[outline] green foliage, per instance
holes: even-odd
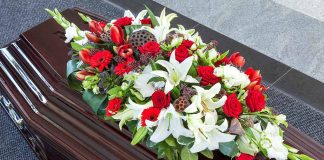
[[[214,155],[213,152],[208,149],[201,151],[200,153],[206,157],[210,159],[213,159]]]
[[[107,95],[99,94],[95,94],[91,91],[90,90],[86,90],[83,94],[83,96],[82,96],[84,101],[87,102],[88,106],[89,104],[93,111],[93,112],[97,114],[100,107],[105,100],[106,98],[107,100]]]
[[[53,19],[65,29],[69,27],[70,25],[71,27],[71,23],[64,18],[59,11],[55,8],[54,11],[53,11],[49,9],[45,9],[53,18]]]
[[[72,42],[70,43],[72,48],[77,51],[78,51],[82,50],[83,46],[78,44],[79,43]]]
[[[76,79],[75,75],[74,73],[79,70],[77,66],[78,60],[77,60],[73,59],[75,60],[70,60],[67,62],[66,73],[67,80],[70,87],[70,88],[80,91],[82,90],[82,86],[80,81]]]
[[[236,156],[239,152],[238,146],[237,145],[235,141],[230,141],[232,142],[219,143],[219,148],[220,152],[227,156],[232,157]]]
[[[144,5],[146,9],[148,12],[148,14],[151,20],[153,26],[156,27],[154,26],[159,26],[160,25],[157,20],[153,12],[145,5]]]
[[[79,12],[78,13],[78,14],[84,22],[88,22],[87,23],[91,21],[92,19],[90,17],[83,14]]]
[[[191,153],[187,146],[186,146],[182,148],[181,153],[181,159],[184,160],[198,160],[198,154],[196,153]]]
[[[132,145],[136,145],[138,143],[145,137],[148,132],[148,129],[145,127],[140,127],[137,131],[134,137],[133,136],[133,140],[131,142]]]
[[[124,26],[125,31],[126,35],[130,35],[133,31],[142,27],[144,25],[127,25],[129,26]]]
[[[183,136],[179,136],[177,140],[178,143],[182,145],[189,145],[194,143],[194,138],[191,138]]]

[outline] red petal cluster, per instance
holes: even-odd
[[[162,90],[159,90],[155,91],[152,95],[152,97],[153,107],[160,108],[158,109],[166,108],[170,105],[171,97],[170,98],[170,93],[166,94]]]
[[[150,54],[154,56],[155,56],[161,53],[160,45],[156,42],[154,41],[150,41],[148,42],[142,46],[139,47],[139,51],[143,54]]]
[[[252,89],[248,91],[248,94],[246,98],[246,103],[249,108],[250,112],[255,112],[260,111],[264,109],[266,104],[265,97],[261,91],[257,90],[254,90]]]
[[[209,85],[213,85],[220,81],[222,79],[213,74],[214,72],[214,68],[211,66],[198,66],[197,73],[198,71],[198,77],[201,77],[202,78],[200,82],[201,85],[205,86]]]
[[[106,50],[102,50],[97,52],[91,57],[90,62],[91,67],[96,68],[98,67],[98,69],[101,73],[103,70],[103,69],[108,67],[108,65],[110,62],[113,56],[110,51]]]
[[[158,117],[160,113],[160,109],[155,107],[149,107],[151,108],[144,109],[141,115],[141,124],[142,126],[146,126],[146,122],[145,122],[146,120],[153,121],[151,122],[157,121]]]
[[[247,70],[246,68],[245,74],[248,75],[249,78],[251,82],[251,83],[245,88],[249,90],[253,89],[254,90],[265,91],[267,88],[261,84],[262,77],[259,70],[255,70],[251,67],[250,66]]]
[[[239,116],[242,112],[242,107],[235,93],[231,93],[233,94],[227,96],[227,99],[223,107],[223,111],[225,115],[229,117],[238,118]]]
[[[179,47],[175,49],[175,59],[180,62],[184,61],[184,60],[190,56],[188,48],[183,45],[180,45]]]
[[[115,98],[111,100],[110,99],[107,106],[105,110],[106,112],[106,116],[110,117],[111,116],[116,114],[120,109],[122,101],[123,100],[119,98]]]
[[[132,20],[134,20],[130,17],[123,17],[118,19],[113,23],[113,24],[117,26],[123,27],[124,26],[131,25],[132,24]]]
[[[256,157],[248,154],[242,153],[237,157],[236,156],[235,160],[254,160],[255,158]]]
[[[244,57],[241,56],[239,52],[236,52],[234,53],[230,56],[229,61],[234,65],[241,68],[244,66],[245,62],[245,61]]]

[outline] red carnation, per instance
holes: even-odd
[[[183,61],[190,56],[189,54],[189,50],[184,46],[180,45],[179,47],[175,49],[175,57],[177,61],[181,62]]]
[[[114,70],[115,74],[120,76],[131,71],[132,69],[128,64],[127,60],[126,62],[120,63],[116,66]]]
[[[146,122],[145,122],[146,120],[153,121],[151,122],[157,121],[158,117],[160,113],[160,109],[155,107],[149,107],[151,108],[144,109],[141,115],[141,124],[142,126],[146,126]]]
[[[150,54],[154,56],[161,53],[160,45],[156,42],[154,41],[150,41],[148,42],[142,46],[139,47],[139,51],[143,54]]]
[[[181,44],[181,46],[185,46],[186,48],[190,49],[190,47],[195,43],[193,41],[189,40],[183,40]]]
[[[110,99],[107,106],[105,110],[106,110],[106,116],[110,117],[111,116],[116,114],[120,109],[122,101],[123,100],[119,98],[115,98],[111,100]]]
[[[239,116],[242,112],[242,107],[238,99],[237,98],[235,93],[231,93],[233,94],[227,96],[227,99],[223,107],[223,112],[224,112],[226,116],[236,118],[240,117]]]
[[[130,17],[122,17],[124,18],[120,18],[116,20],[113,24],[117,26],[123,27],[124,26],[131,25],[132,24],[132,20],[134,20]]]
[[[150,18],[142,18],[144,19],[140,20],[141,24],[147,24],[152,26],[152,23]]]
[[[235,160],[254,160],[255,158],[256,157],[248,154],[242,153],[237,157],[236,156]]]
[[[113,55],[112,55],[110,51],[106,50],[102,50],[97,52],[92,56],[90,61],[91,67],[95,68],[98,67],[99,71],[102,72],[104,68],[108,67],[108,63],[109,64],[111,60]]]
[[[215,75],[213,74],[214,70],[215,69],[211,66],[198,66],[197,73],[198,71],[198,77],[201,77],[202,78],[200,82],[201,85],[206,86],[210,84],[213,85],[220,81],[221,79]]]
[[[152,98],[153,106],[160,109],[168,107],[170,104],[171,99],[170,94],[165,94],[162,90],[158,90],[156,91],[152,94]]]
[[[118,55],[124,58],[126,58],[133,55],[133,51],[130,44],[125,44],[127,45],[122,45],[117,48]]]
[[[232,54],[229,59],[232,64],[236,66],[241,68],[242,67],[244,66],[245,62],[245,61],[244,57],[241,56],[239,52],[236,52]]]
[[[257,90],[250,90],[249,89],[248,94],[246,98],[246,103],[249,108],[250,112],[255,112],[260,111],[264,109],[266,104],[265,97],[262,93],[261,91]]]

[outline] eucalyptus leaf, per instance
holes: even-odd
[[[178,143],[182,145],[188,145],[194,142],[194,139],[192,138],[187,137],[183,136],[179,136],[177,140]]]

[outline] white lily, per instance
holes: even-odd
[[[198,109],[201,113],[203,111],[205,112],[209,112],[215,110],[215,109],[220,107],[223,106],[227,98],[225,95],[222,98],[215,102],[213,99],[216,94],[218,94],[221,88],[221,84],[219,83],[214,84],[209,90],[205,90],[205,89],[199,86],[193,86],[193,88],[195,88],[197,92],[198,93],[191,98],[192,104],[187,107],[184,111],[188,113],[192,113],[198,111]]]
[[[193,114],[189,114],[188,117],[188,126],[191,131],[193,131],[195,139],[194,143],[190,150],[192,153],[196,153],[202,151],[206,149],[212,150],[219,149],[219,143],[232,141],[235,139],[235,135],[228,134],[224,133],[223,132],[227,130],[228,126],[228,123],[226,119],[224,121],[220,126],[216,125],[216,123],[218,119],[217,113],[218,112],[214,111],[213,112],[209,112],[205,113],[205,121],[203,122],[201,118],[203,117],[203,113]]]
[[[160,65],[167,69],[167,72],[159,70],[155,71],[152,71],[151,73],[160,77],[162,77],[166,79],[166,82],[164,92],[167,93],[172,90],[175,86],[179,85],[181,81],[187,82],[190,83],[199,83],[198,81],[189,75],[187,75],[188,72],[191,66],[193,61],[193,56],[189,57],[186,59],[181,63],[178,62],[175,58],[175,52],[173,51],[170,58],[170,62],[163,60],[159,60],[155,63],[161,64]]]
[[[173,19],[177,17],[177,15],[173,13],[166,15],[165,12],[165,8],[164,8],[161,13],[160,17],[156,17],[157,21],[158,21],[159,25],[152,28],[148,26],[144,26],[139,29],[144,29],[152,33],[155,37],[158,43],[166,39],[167,34],[171,32],[174,29],[170,29],[171,24],[170,23]]]
[[[133,18],[133,20],[132,24],[136,24],[137,25],[141,24],[140,20],[144,18],[147,13],[147,10],[142,10],[136,17],[132,14],[130,10],[126,10],[124,13],[124,17],[129,17]]]
[[[154,93],[155,89],[155,88],[152,83],[147,84],[149,80],[154,77],[158,77],[150,72],[152,72],[152,69],[150,65],[149,65],[145,67],[143,71],[135,80],[134,84],[134,88],[138,90],[142,95],[144,97],[149,97]]]
[[[174,107],[171,103],[170,106],[166,109],[162,109],[158,118],[158,123],[157,127],[152,135],[150,139],[151,141],[157,143],[162,141],[172,134],[174,136],[173,137],[177,138],[181,135],[187,137],[193,137],[193,133],[189,130],[183,126],[182,120],[183,120],[182,116],[180,113],[176,112]]]

